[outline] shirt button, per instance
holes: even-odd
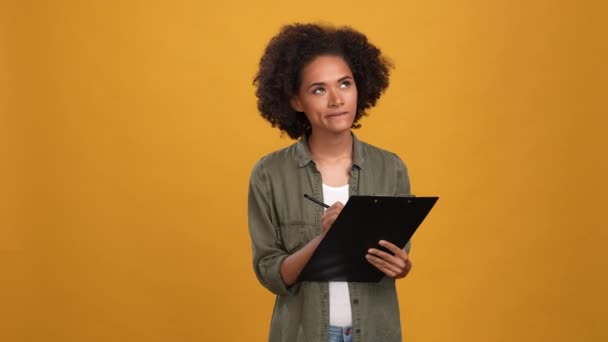
[[[353,185],[352,184],[351,189],[355,190],[357,188],[355,187],[357,186]]]
[[[358,334],[360,334],[360,329],[356,329],[355,333]]]
[[[359,303],[358,299],[354,299],[353,302],[353,304],[357,305]]]

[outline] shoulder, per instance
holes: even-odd
[[[368,143],[360,141],[362,153],[366,163],[370,163],[372,166],[380,164],[389,166],[401,167],[405,168],[405,164],[401,158],[395,153]]]
[[[297,149],[296,147],[297,143],[294,144],[270,153],[260,158],[254,165],[251,172],[251,177],[256,178],[265,177],[268,173],[281,172],[293,166],[297,166]]]
[[[383,190],[388,194],[410,194],[410,189],[408,171],[406,165],[397,154],[387,150],[365,143],[362,144],[361,149],[364,160],[363,165],[363,169],[369,171],[365,173],[378,184],[390,184],[389,189]]]

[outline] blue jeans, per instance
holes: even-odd
[[[329,342],[351,342],[352,340],[352,327],[344,327],[330,326],[329,329]]]

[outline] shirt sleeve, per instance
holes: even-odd
[[[268,179],[261,162],[258,162],[251,173],[248,197],[248,218],[249,230],[252,243],[253,261],[253,267],[256,275],[261,284],[273,293],[277,295],[295,295],[300,285],[296,284],[288,288],[281,277],[280,270],[281,263],[289,255],[281,240],[279,230],[273,223],[271,218],[272,198],[269,190]]]

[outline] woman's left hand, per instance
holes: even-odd
[[[374,248],[369,249],[366,258],[370,263],[389,277],[397,279],[405,277],[409,272],[412,266],[412,264],[406,251],[389,242],[384,240],[380,240],[379,245],[387,249],[395,255],[392,255],[381,250]]]

